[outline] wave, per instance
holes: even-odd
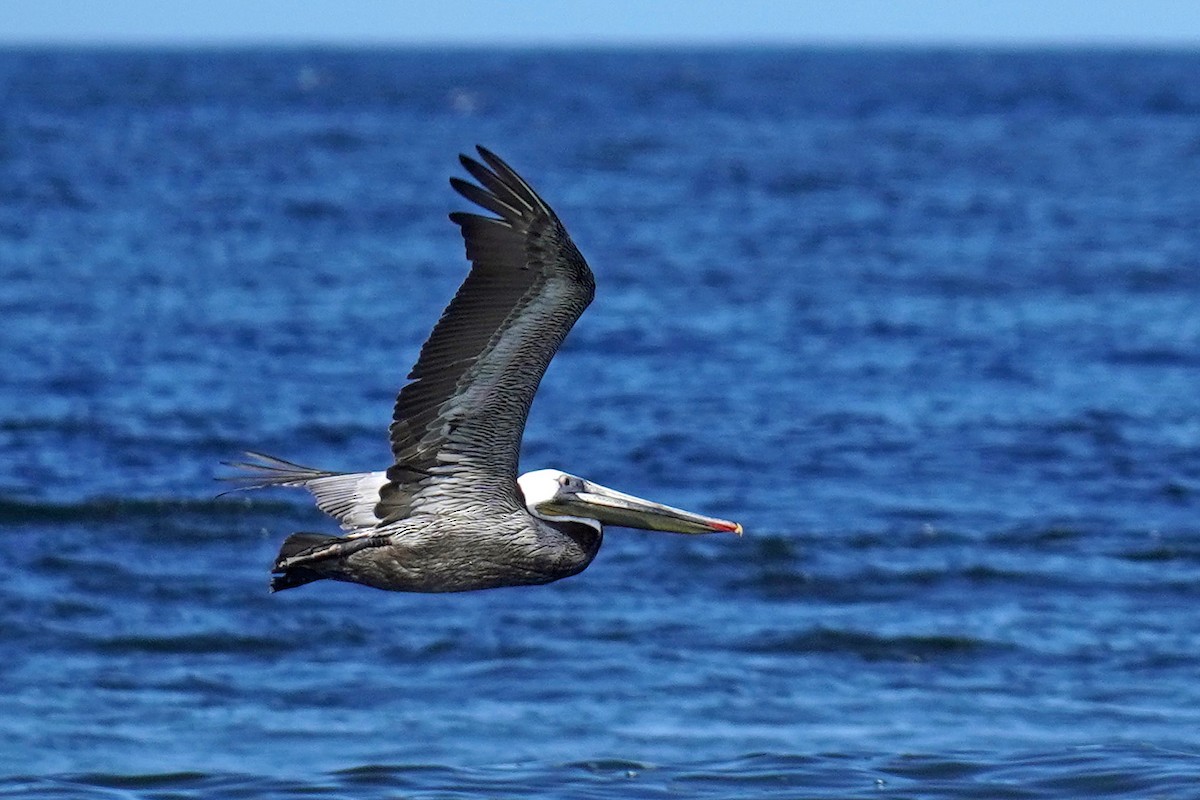
[[[301,504],[259,499],[250,500],[243,497],[203,499],[179,498],[138,498],[100,497],[65,503],[34,501],[0,497],[0,524],[99,522],[135,519],[157,519],[165,516],[176,517],[182,515],[232,517],[243,516],[249,513],[281,513],[294,512]]]
[[[95,640],[91,643],[97,650],[112,653],[176,654],[211,654],[215,653],[230,654],[281,656],[294,651],[294,643],[286,639],[277,637],[233,634],[229,633],[205,632],[199,633],[153,636],[145,635],[130,635],[107,637]]]
[[[894,794],[932,798],[1018,798],[1190,796],[1200,776],[1200,761],[1195,753],[1147,745],[1114,744],[1029,752],[865,753],[754,753],[728,760],[675,764],[655,764],[632,759],[610,758],[559,763],[525,763],[469,767],[432,764],[364,764],[326,773],[288,777],[230,772],[90,773],[0,778],[0,794],[57,798],[111,798],[115,791],[128,798],[174,797],[183,800],[216,796],[235,798],[296,798],[323,795],[350,796],[364,800],[405,795],[456,798],[491,796],[562,799],[682,796],[701,799],[737,797],[774,798],[875,798]]]
[[[888,636],[853,630],[840,630],[818,627],[806,631],[765,634],[742,644],[740,650],[763,654],[802,654],[811,653],[852,655],[869,661],[927,661],[946,656],[976,655],[1011,650],[1012,645],[966,636],[944,635],[910,635]]]

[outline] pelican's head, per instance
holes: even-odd
[[[543,469],[521,475],[518,482],[529,512],[545,520],[569,519],[596,525],[604,524],[624,527],[691,534],[722,532],[742,533],[741,524],[703,516],[625,494],[557,470]]]

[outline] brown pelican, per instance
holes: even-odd
[[[283,544],[273,565],[273,592],[323,579],[347,581],[394,591],[449,592],[551,582],[581,572],[598,553],[604,524],[679,533],[742,532],[742,526],[623,494],[558,470],[543,469],[517,476],[519,449],[529,409],[543,374],[567,334],[594,296],[594,276],[554,212],[514,170],[489,150],[477,147],[482,163],[464,155],[459,160],[478,185],[453,177],[450,184],[460,195],[496,216],[457,212],[449,216],[460,228],[472,269],[429,336],[395,404],[389,439],[396,462],[384,472],[342,473],[312,469],[258,453],[248,453],[250,461],[233,464],[251,473],[239,478],[247,487],[292,486],[310,490],[319,508],[341,522],[344,536],[294,532]]]

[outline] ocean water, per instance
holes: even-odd
[[[784,50],[110,51],[0,51],[0,766],[0,796],[99,798],[299,797],[947,797],[1200,797],[1200,84],[1197,52]],[[581,575],[549,586],[441,596],[393,594],[328,582],[269,596],[266,572],[281,539],[294,529],[334,530],[299,493],[217,495],[221,463],[248,447],[335,470],[385,467],[391,403],[426,334],[467,270],[449,211],[464,207],[445,181],[475,142],[501,153],[557,208],[597,275],[598,296],[551,367],[532,411],[522,468],[559,467],[627,491],[744,523],[747,536],[684,537],[611,529],[597,561]]]

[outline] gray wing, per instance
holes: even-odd
[[[515,171],[488,150],[477,147],[484,164],[460,155],[461,163],[479,185],[451,177],[451,184],[462,196],[497,216],[455,212],[449,218],[460,226],[472,270],[434,328],[397,399],[389,437],[396,462],[388,472],[376,513],[382,525],[421,512],[486,509],[494,513],[524,508],[517,498],[516,476],[520,445],[531,404],[547,365],[594,295],[594,276],[554,212]]]

